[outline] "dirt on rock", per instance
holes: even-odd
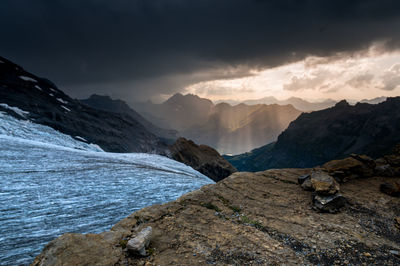
[[[397,223],[400,216],[400,199],[381,193],[379,189],[381,183],[398,180],[398,177],[377,177],[354,179],[341,185],[341,193],[348,201],[338,214],[318,213],[312,209],[311,192],[303,190],[297,182],[299,176],[310,173],[310,169],[282,169],[253,173],[236,173],[216,184],[204,186],[199,190],[186,194],[176,201],[161,205],[150,206],[134,213],[117,224],[108,232],[87,235],[75,234],[67,234],[50,242],[39,256],[34,261],[33,265],[220,265],[244,265],[305,264],[334,265],[357,264],[400,265],[400,230]],[[126,250],[126,243],[145,227],[152,226],[153,233],[146,257],[135,257]]]

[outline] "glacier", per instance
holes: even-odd
[[[214,182],[202,174],[183,164],[159,155],[135,153],[125,154],[107,153],[94,144],[85,143],[43,125],[36,124],[28,120],[20,120],[0,111],[0,251],[0,265],[25,265],[31,263],[35,257],[48,242],[64,233],[70,232],[79,233],[97,233],[108,230],[120,220],[137,210],[150,205],[164,203],[176,199],[184,194]]]

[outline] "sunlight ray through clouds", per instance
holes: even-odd
[[[317,57],[311,56],[301,61],[273,68],[252,72],[252,76],[230,79],[224,79],[200,82],[186,87],[186,92],[191,93],[214,100],[231,100],[242,101],[248,99],[255,99],[269,96],[273,96],[281,100],[291,97],[299,97],[313,101],[330,98],[336,100],[346,99],[355,100],[368,99],[381,96],[396,96],[400,94],[400,51],[386,52],[377,44],[364,51],[353,54],[337,54],[330,57]]]

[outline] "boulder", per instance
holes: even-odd
[[[366,155],[351,154],[350,156],[355,159],[361,162],[367,166],[369,170],[370,169],[373,169],[376,165],[374,160],[370,157]]]
[[[380,191],[388,195],[395,197],[400,197],[400,184],[396,183],[390,183],[386,182],[380,185]]]
[[[312,184],[311,179],[310,177],[306,179],[301,185],[302,188],[307,191],[314,191],[313,185]]]
[[[324,196],[318,195],[314,195],[313,200],[313,208],[321,212],[327,212],[334,213],[339,212],[340,208],[344,207],[346,203],[346,199],[339,193],[337,193],[333,195]]]
[[[313,170],[311,174],[311,178],[310,178],[312,186],[315,192],[319,195],[333,195],[340,191],[338,190],[340,189],[339,185],[335,179],[327,173],[321,170]]]
[[[384,158],[387,162],[389,164],[392,166],[397,167],[395,166],[399,167],[400,165],[400,156],[395,154],[391,154],[393,155],[388,155],[384,156]]]
[[[127,243],[126,248],[127,246],[128,251],[136,255],[145,256],[147,255],[146,248],[148,247],[152,233],[152,227],[149,226],[144,229],[137,234],[137,236],[132,239],[130,239]]]
[[[322,167],[338,180],[340,182],[345,182],[352,179],[363,177],[370,177],[374,175],[375,162],[370,158],[364,155],[351,155],[353,156],[344,159],[338,160],[333,160],[324,164]]]

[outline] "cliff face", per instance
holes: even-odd
[[[237,171],[233,166],[220,155],[217,151],[210,147],[205,145],[196,145],[193,141],[183,138],[179,138],[170,148],[170,157],[175,160],[183,163],[191,167],[205,175],[209,177],[216,182],[221,180],[227,177],[233,173]]]
[[[400,263],[400,198],[387,195],[378,191],[382,182],[398,181],[399,177],[386,177],[352,178],[340,185],[340,192],[346,200],[346,204],[337,214],[319,213],[313,209],[311,192],[303,190],[298,183],[298,177],[310,173],[310,169],[282,169],[253,173],[236,173],[216,184],[205,186],[199,190],[185,195],[176,201],[161,205],[151,206],[134,213],[114,226],[110,231],[99,234],[66,234],[51,242],[36,259],[32,265],[207,265],[211,264],[220,265],[315,264],[323,265],[342,264],[370,264],[393,265]],[[128,241],[150,225],[153,231],[146,257],[138,257],[132,254],[125,248]]]
[[[346,101],[341,101],[331,108],[310,113],[303,113],[295,120],[288,127],[278,138],[276,142],[254,150],[252,152],[226,158],[241,171],[259,171],[274,168],[301,167],[313,167],[333,159],[344,158],[352,153],[365,154],[376,159],[383,155],[400,141],[400,111],[400,97],[395,97],[378,104],[359,103],[354,106],[349,105]]]

